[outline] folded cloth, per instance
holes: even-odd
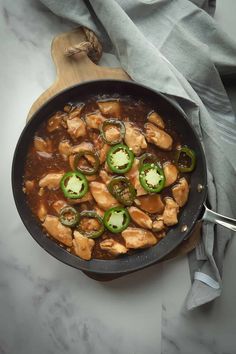
[[[113,65],[118,62],[133,80],[146,85],[167,95],[177,102],[184,111],[195,128],[203,144],[206,154],[208,170],[208,201],[213,210],[231,217],[235,217],[236,196],[235,191],[236,149],[236,123],[232,108],[219,74],[236,73],[236,45],[227,35],[220,30],[217,24],[209,14],[214,15],[215,0],[94,0],[90,2],[79,0],[40,0],[57,15],[64,17],[89,28],[96,32],[101,39],[106,52],[103,56],[103,63]],[[192,252],[189,257],[190,269],[193,283],[186,300],[187,309],[192,309],[200,305],[213,300],[221,294],[222,288],[222,265],[225,251],[232,234],[228,229],[204,222],[202,243],[197,250]],[[200,248],[205,252],[199,252]]]

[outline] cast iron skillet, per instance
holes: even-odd
[[[82,83],[65,90],[56,95],[42,106],[33,116],[24,129],[20,137],[15,150],[12,169],[12,184],[14,197],[17,208],[23,222],[27,229],[40,246],[57,259],[69,265],[89,273],[104,274],[123,274],[137,270],[148,266],[160,260],[178,246],[182,241],[188,237],[201,214],[206,197],[207,190],[206,162],[202,147],[198,137],[183,113],[169,100],[164,96],[146,87],[133,82],[113,80],[100,80]],[[93,259],[89,261],[83,260],[76,256],[72,255],[43,233],[40,223],[36,220],[26,202],[25,196],[22,190],[23,180],[24,168],[28,147],[36,130],[42,121],[46,119],[56,111],[63,109],[64,105],[69,102],[83,101],[88,95],[109,94],[129,95],[137,99],[141,99],[159,112],[162,117],[166,120],[172,120],[176,131],[181,137],[184,143],[196,151],[197,159],[197,165],[191,177],[191,190],[188,202],[181,213],[178,224],[170,229],[166,237],[160,241],[157,245],[148,249],[139,251],[135,254],[130,256],[129,255],[113,260],[101,260]],[[201,184],[202,188],[198,188]]]

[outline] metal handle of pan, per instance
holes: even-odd
[[[207,221],[215,223],[223,226],[236,232],[236,219],[230,218],[215,212],[207,208],[206,205],[204,205],[205,209],[205,211],[202,219]]]

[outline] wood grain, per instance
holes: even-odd
[[[116,79],[131,80],[125,71],[120,68],[116,68],[104,67],[94,64],[84,53],[76,54],[72,57],[64,56],[65,49],[78,43],[86,40],[84,33],[81,29],[76,29],[72,31],[58,35],[52,42],[51,51],[52,56],[56,69],[56,78],[53,84],[32,104],[27,119],[30,119],[34,112],[40,108],[47,100],[59,92],[69,87],[84,81],[109,78]],[[197,223],[195,228],[191,235],[187,240],[183,241],[181,245],[168,255],[164,260],[167,260],[181,256],[186,254],[195,248],[200,239],[200,235],[201,225]],[[99,276],[86,273],[89,276],[97,280],[104,281],[114,279],[114,276]]]

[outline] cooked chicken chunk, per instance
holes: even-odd
[[[147,144],[144,136],[140,130],[130,122],[125,122],[126,133],[125,134],[125,143],[131,148],[135,155],[140,155],[142,151],[142,150],[147,148]]]
[[[108,150],[109,152],[110,146],[108,144],[104,144],[100,150],[99,153],[99,159],[101,164],[105,162],[107,156]]]
[[[188,199],[189,191],[189,186],[187,181],[184,177],[180,179],[177,185],[175,185],[172,189],[172,193],[175,200],[180,207],[184,206],[186,203]]]
[[[146,195],[147,193],[141,185],[139,179],[139,161],[138,159],[134,159],[134,161],[131,170],[126,173],[126,177],[128,177],[130,181],[136,190],[138,196]]]
[[[92,143],[88,142],[83,142],[77,145],[72,146],[71,151],[72,154],[75,154],[85,150],[92,151],[94,150]]]
[[[152,227],[152,221],[150,217],[145,213],[141,210],[133,206],[132,206],[128,208],[129,214],[132,220],[138,225],[146,229],[151,229]]]
[[[46,187],[51,190],[54,190],[59,189],[60,185],[60,182],[64,174],[63,172],[61,173],[50,173],[45,176],[44,177],[40,179],[39,184],[40,187]]]
[[[170,226],[174,225],[178,223],[177,215],[179,211],[179,207],[178,205],[172,198],[168,197],[166,198],[165,199],[165,207],[163,215],[163,220],[165,225]]]
[[[99,175],[104,183],[107,184],[111,181],[112,177],[113,176],[109,176],[107,172],[107,171],[102,169],[102,171],[101,169]]]
[[[158,232],[159,232],[165,229],[165,225],[164,223],[163,216],[158,216],[156,220],[153,223],[152,227],[153,231]]]
[[[109,142],[118,141],[116,140],[120,139],[120,132],[118,128],[114,126],[109,126],[105,131],[105,136],[107,141]]]
[[[106,210],[112,207],[119,205],[118,201],[110,194],[105,184],[98,182],[95,181],[90,183],[90,190],[99,207],[105,210]]]
[[[160,128],[163,129],[165,128],[165,125],[163,120],[159,115],[159,114],[154,111],[152,112],[150,112],[147,118],[148,121],[154,124]]]
[[[23,191],[27,194],[31,193],[34,189],[35,187],[35,181],[33,180],[27,180],[25,183],[25,188],[24,186]]]
[[[45,203],[42,201],[41,200],[38,206],[38,209],[37,214],[38,218],[43,222],[45,220],[47,213],[47,209]]]
[[[172,137],[163,130],[157,127],[151,123],[147,123],[145,124],[146,132],[146,138],[149,143],[153,143],[154,144],[158,147],[164,150],[171,150],[172,148],[173,141]]]
[[[83,120],[76,116],[77,117],[75,117],[71,119],[67,119],[67,124],[68,128],[67,130],[71,137],[74,139],[85,136],[86,134],[86,125]]]
[[[68,157],[71,153],[72,147],[69,141],[68,140],[64,140],[60,142],[58,146],[59,153],[66,159],[68,158]]]
[[[90,260],[92,256],[92,251],[95,244],[95,241],[92,239],[85,237],[80,233],[78,231],[74,231],[74,236],[73,243],[75,254],[81,258],[85,260]]]
[[[68,204],[75,205],[75,204],[79,204],[91,201],[93,200],[93,198],[92,194],[88,191],[82,198],[76,199],[68,199]]]
[[[50,235],[61,243],[67,246],[72,246],[72,232],[70,228],[65,226],[60,223],[59,219],[55,216],[47,215],[42,226],[45,228],[49,235]]]
[[[125,240],[126,247],[129,248],[135,249],[140,248],[145,248],[150,247],[156,244],[157,240],[153,234],[153,233],[149,231],[144,229],[128,227],[129,228],[125,229],[122,233],[122,236]]]
[[[76,107],[71,106],[71,109],[69,113],[68,119],[73,119],[75,117],[79,117],[81,116],[81,112],[84,106],[84,104],[80,104],[79,106],[74,106]]]
[[[154,194],[152,195],[147,195],[138,197],[135,201],[136,205],[140,207],[143,210],[147,212],[152,214],[155,213],[161,214],[162,213],[164,209],[164,205],[162,201],[161,196],[158,194]]]
[[[100,129],[100,128],[102,124],[105,120],[105,117],[99,112],[96,112],[88,114],[85,116],[85,120],[88,127],[94,129]]]
[[[167,187],[174,183],[177,180],[178,176],[178,171],[177,167],[173,164],[169,162],[165,162],[163,166],[165,178],[165,187]]]
[[[44,140],[43,138],[36,136],[34,139],[34,146],[36,151],[39,152],[43,152],[48,153],[52,152],[52,143],[50,139],[48,139]]]
[[[117,100],[110,100],[108,101],[98,101],[97,103],[102,114],[106,116],[113,117],[120,117],[121,113],[121,109],[120,102]]]
[[[61,128],[62,117],[66,115],[64,114],[66,113],[58,111],[60,112],[55,113],[48,121],[47,124],[47,130],[50,132],[52,132],[56,130]]]
[[[68,205],[64,200],[59,200],[55,201],[52,205],[53,209],[59,214],[62,208],[63,208]]]
[[[103,250],[107,251],[111,254],[115,256],[116,256],[127,253],[128,250],[125,246],[118,242],[112,239],[106,239],[100,243],[100,248]]]

